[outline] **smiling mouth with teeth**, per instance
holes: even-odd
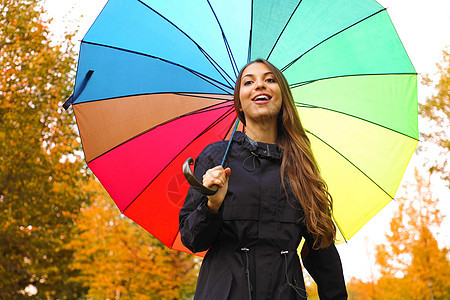
[[[252,101],[257,102],[266,102],[270,101],[271,97],[267,95],[260,95],[256,96],[256,97],[252,99]]]

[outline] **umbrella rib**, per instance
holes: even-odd
[[[206,109],[199,110],[188,113],[185,114],[180,116],[180,118],[186,116],[194,115],[196,114],[200,114],[217,110],[221,109],[225,107],[230,107],[235,105],[230,104],[222,107],[217,107]]]
[[[233,101],[235,100],[227,98],[223,98],[208,96],[201,96],[201,94],[193,94],[181,92],[175,92],[174,94],[182,96],[187,96],[196,98],[209,99],[219,100],[228,101]],[[207,95],[209,94],[204,94]]]
[[[225,78],[223,74],[226,74],[230,79],[231,77],[223,68],[208,55],[206,55],[206,51],[203,50],[201,46],[190,37],[187,33],[182,30],[176,25],[158,12],[147,4],[140,0],[136,0],[146,7],[151,10],[165,20],[175,28],[178,30],[194,43],[205,56],[207,59],[211,64],[225,80],[229,83],[227,79]]]
[[[235,61],[235,59],[230,46],[229,45],[228,41],[225,35],[224,36],[224,42],[225,42],[228,55],[232,64],[234,73],[237,78],[238,74],[238,69],[237,65]],[[233,82],[235,83],[235,79]]]
[[[230,61],[231,64],[233,68],[234,74],[237,78],[238,72],[237,65],[235,59],[233,55],[227,39],[221,24],[211,4],[209,0],[207,0],[207,1],[216,20],[218,24],[221,31],[222,35],[225,45]]]
[[[320,42],[296,58],[285,66],[286,67],[281,68],[282,73],[283,72],[290,67],[305,55],[320,45],[332,38],[352,27],[376,15],[386,10],[386,8],[384,8],[380,10],[358,21],[339,31],[333,34]]]
[[[417,141],[419,140],[399,131],[388,127],[384,125],[365,119],[362,118],[351,114],[340,111],[334,109],[318,106],[313,105],[305,103],[302,103],[296,102],[296,107],[307,108],[311,108],[322,109],[337,113],[351,117],[380,127],[391,131],[404,136],[412,139]]]
[[[414,73],[408,72],[406,73],[375,73],[357,74],[337,75],[335,76],[325,77],[311,80],[292,84],[289,85],[291,89],[303,86],[309,84],[315,83],[315,82],[324,80],[340,78],[346,77],[365,76],[376,76],[397,75],[418,75],[418,73]]]
[[[205,129],[196,137],[189,143],[176,155],[174,157],[159,173],[155,176],[131,202],[125,207],[121,213],[124,214],[125,212],[139,197],[153,182],[175,159],[181,153],[195,141],[202,135],[211,129],[214,125],[218,123],[225,118],[231,113],[232,113],[232,109],[230,109],[225,112],[220,118],[216,120]]]
[[[148,57],[159,60],[165,63],[166,63],[182,68],[191,73],[195,75],[205,81],[221,90],[231,95],[230,91],[225,90],[223,87],[226,87],[232,89],[234,88],[231,85],[227,86],[220,82],[201,73],[186,67],[179,64],[162,58],[147,54],[127,49],[119,47],[108,45],[92,42],[86,41],[82,41],[82,43],[88,44],[96,46],[104,47],[113,49],[134,54]]]
[[[213,127],[219,123],[227,117],[232,113],[233,113],[233,108],[231,108],[231,109],[227,111],[218,119],[212,123],[196,138],[193,140],[196,140],[199,136],[207,131],[209,131]]]
[[[225,141],[225,139],[228,135],[230,131],[232,131],[231,136],[229,141],[225,152],[223,156],[222,161],[220,165],[223,167],[229,151],[233,138],[234,135],[238,128],[239,124],[239,120],[237,115],[236,115],[233,122],[230,125],[230,126],[226,132],[227,132],[224,136],[222,140]]]
[[[195,73],[194,74],[201,78],[207,82],[208,82],[214,86],[215,86],[228,94],[232,94],[229,90],[225,90],[217,85],[209,81],[210,79],[210,78],[202,74],[197,72],[198,71],[191,70]],[[226,87],[229,87],[232,91],[233,89],[233,88],[229,86]],[[229,84],[231,84],[228,81],[226,82]],[[206,78],[203,78],[204,77]]]
[[[310,131],[305,129],[305,131],[313,136],[326,145],[338,154],[348,162],[356,169],[373,183],[382,191],[393,200],[394,200],[394,197],[392,196],[376,182],[369,176],[357,166],[354,163],[341,153],[335,148],[319,137]]]
[[[210,62],[210,63],[214,65],[214,64],[221,69],[222,69],[214,60],[207,52],[200,48],[199,49],[205,56]],[[234,80],[228,73],[224,73],[227,77],[228,79],[225,78],[223,74],[221,74],[224,79],[230,86],[234,85]],[[224,70],[223,72],[225,72]]]
[[[274,44],[267,57],[267,60],[269,60],[269,56],[270,57],[278,42],[284,32],[291,20],[293,16],[296,12],[298,8],[302,2],[302,0],[300,0],[290,16],[282,30],[278,36]]]
[[[210,97],[204,96],[200,96],[200,94],[209,95],[218,95],[214,93],[209,94],[207,93],[201,93],[179,92],[156,92],[154,93],[145,93],[128,95],[106,98],[99,99],[87,101],[88,102],[91,103],[103,101],[113,101],[119,98],[121,99],[123,98],[150,95],[148,96],[156,95],[169,94],[173,94],[183,96],[187,96],[195,98],[211,99],[215,100],[232,101],[234,100],[232,100],[218,97],[208,96]],[[85,103],[87,102],[85,102],[81,102],[73,104],[76,105]],[[224,94],[224,96],[228,95],[230,94]]]
[[[251,0],[251,4],[250,19],[250,30],[249,35],[248,52],[247,63],[250,62],[251,54],[252,35],[253,31],[253,7],[254,5],[253,0]]]
[[[226,134],[223,139],[224,142],[225,140],[225,139],[232,130],[234,130],[236,120],[238,119],[237,114],[234,122],[233,120],[233,123],[231,123],[229,128],[228,129]]]
[[[210,106],[199,109],[182,115],[178,116],[166,121],[156,125],[137,134],[109,149],[103,153],[88,161],[87,160],[87,164],[88,164],[100,157],[110,152],[128,142],[148,132],[153,130],[158,127],[169,123],[186,116],[203,113],[204,112],[208,112],[224,108],[222,107],[215,107],[224,103],[220,103],[218,104],[214,104]],[[223,106],[226,107],[228,106]]]
[[[347,238],[345,236],[343,231],[341,227],[334,216],[333,212],[331,212],[331,214],[332,218],[336,225],[340,233],[344,239],[344,240],[347,244]]]

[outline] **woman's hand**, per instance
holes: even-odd
[[[217,193],[211,196],[208,196],[208,201],[207,205],[210,210],[217,212],[219,209],[224,199],[227,192],[229,175],[232,173],[230,168],[223,169],[223,166],[217,166],[213,168],[208,170],[203,176],[203,185],[209,188],[215,186],[219,187]]]

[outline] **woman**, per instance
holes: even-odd
[[[203,176],[203,184],[207,187],[218,186],[218,192],[212,196],[205,196],[190,188],[184,206],[180,212],[180,231],[183,244],[193,252],[208,250],[203,261],[198,280],[195,299],[303,299],[307,297],[297,249],[303,235],[306,241],[302,251],[303,263],[318,285],[320,299],[347,299],[340,259],[334,244],[336,230],[331,218],[332,200],[320,175],[307,137],[299,119],[287,81],[279,70],[267,61],[259,59],[246,65],[238,76],[234,93],[234,104],[240,120],[246,125],[246,133],[236,132],[227,155],[225,170],[220,164],[228,142],[219,142],[206,147],[197,159],[194,172],[197,177]]]

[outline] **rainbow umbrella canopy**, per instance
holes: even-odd
[[[188,1],[110,0],[82,40],[74,93],[64,106],[73,105],[87,164],[114,200],[121,212],[136,222],[169,247],[186,251],[180,242],[178,230],[178,215],[189,186],[182,173],[183,162],[190,157],[196,157],[206,145],[229,137],[236,121],[232,98],[235,79],[240,68],[255,58],[265,58],[282,70],[291,87],[302,123],[306,129],[321,170],[334,200],[334,218],[340,230],[340,240],[349,239],[394,197],[404,172],[418,141],[416,72],[408,57],[385,9],[374,0],[299,0],[295,1],[243,0],[192,0]]]

